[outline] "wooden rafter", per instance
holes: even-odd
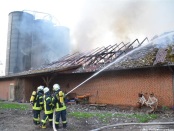
[[[51,81],[53,80],[54,76],[49,77],[51,78],[47,77],[42,77],[43,80],[47,87],[49,87]]]

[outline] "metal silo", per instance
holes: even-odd
[[[52,52],[51,50],[50,52],[50,47],[48,47],[52,44],[51,40],[53,39],[53,33],[54,35],[53,28],[53,23],[50,21],[42,19],[37,19],[36,21],[35,19],[33,26],[34,26],[33,31],[33,36],[32,47],[31,62],[31,66],[32,68],[36,68],[50,62],[50,55]]]
[[[69,41],[70,39],[69,30],[67,27],[59,26],[55,26],[53,22],[48,20],[40,19],[38,19],[34,21],[33,36],[32,48],[31,63],[31,67],[36,68],[43,65],[44,64],[54,61],[63,56],[69,53]]]
[[[24,71],[30,69],[31,65],[31,54],[32,36],[32,25],[34,20],[34,16],[28,13],[21,11],[15,11],[10,13],[9,14],[8,32],[7,43],[7,49],[6,70],[6,74],[10,74],[19,72]]]

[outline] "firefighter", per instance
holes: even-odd
[[[44,87],[43,86],[39,86],[38,88],[37,86],[37,92],[33,91],[33,92],[30,99],[30,103],[32,104],[33,114],[33,123],[36,125],[40,124],[40,113],[43,107],[43,91]]]
[[[45,87],[44,90],[44,98],[43,96],[44,104],[44,115],[42,120],[42,124],[41,128],[46,128],[46,121],[49,120],[49,123],[51,127],[52,125],[53,116],[52,103],[52,98],[50,94],[49,88],[47,87]]]
[[[54,84],[53,87],[54,94],[53,95],[53,103],[55,111],[56,118],[55,123],[56,130],[57,129],[59,129],[59,123],[61,117],[61,119],[63,124],[63,128],[66,128],[67,127],[66,114],[66,106],[64,100],[64,94],[60,89],[60,88],[59,84]]]

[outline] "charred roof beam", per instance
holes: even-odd
[[[114,52],[110,52],[117,49],[115,48],[117,48],[122,44],[124,43],[122,41],[121,43],[117,45],[117,44],[114,45],[109,48],[110,50],[111,48],[111,51],[106,54],[99,54],[101,55],[99,56],[104,55],[103,59],[104,58],[109,54],[110,55],[113,53],[112,57],[115,53],[116,52],[112,53]],[[94,59],[89,63],[88,64],[88,65],[99,62],[101,58],[102,60],[102,58],[101,56],[99,60],[97,56],[95,59]],[[109,55],[108,58],[110,58]],[[108,50],[107,49],[107,51],[108,51]]]
[[[84,64],[87,57],[90,57],[90,54],[94,54],[95,53],[102,48],[103,48],[102,46],[101,48],[97,48],[89,52],[85,55],[81,57],[77,60],[76,61],[77,64]]]
[[[90,55],[85,57],[84,62],[83,60],[84,63],[82,64],[87,65],[88,62],[92,60],[91,55],[96,55],[99,51],[100,53],[100,50],[101,50],[105,47],[101,47],[100,49],[99,47],[99,50],[98,50]]]
[[[122,55],[122,51],[121,50],[123,47],[126,47],[129,43],[123,44],[123,42],[121,42],[119,45],[123,44],[114,54],[110,54],[110,56],[107,58],[107,61],[112,61],[113,59],[119,58],[117,57],[117,54],[120,56],[120,51]],[[119,54],[118,53],[119,53]]]
[[[149,39],[146,37],[138,46],[138,47],[142,45],[146,40],[149,42]]]
[[[110,45],[101,50],[97,53],[93,55],[90,57],[90,61],[87,61],[86,65],[90,65],[90,64],[95,62],[96,60],[97,59],[103,54],[106,52],[108,52],[109,49],[113,47],[113,46]]]

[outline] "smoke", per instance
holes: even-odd
[[[38,67],[42,64],[47,64],[60,58],[63,56],[68,54],[69,52],[69,30],[67,27],[59,26],[54,26],[54,25],[51,21],[45,20],[35,20],[33,35],[32,46],[32,53],[33,57],[32,58],[33,62],[31,63],[35,64],[32,66]]]
[[[130,42],[139,37],[140,41],[146,37],[152,37],[157,34],[158,35],[164,32],[168,32],[169,31],[174,30],[174,23],[173,25],[174,18],[172,13],[174,10],[173,8],[174,4],[173,0],[161,0],[157,1],[143,0],[125,0],[121,1],[111,0],[94,0],[91,2],[86,1],[84,5],[83,10],[81,14],[81,19],[73,34],[76,45],[80,51],[90,50],[95,47],[104,45],[108,45],[121,42],[122,41],[126,42]]]
[[[9,27],[9,31],[8,33],[9,39],[8,43],[10,48],[9,57],[10,55],[10,62],[8,63],[13,63],[14,67],[10,67],[10,72],[17,72],[21,71],[28,70],[31,68],[37,68],[43,65],[43,64],[47,64],[58,59],[63,56],[68,54],[69,52],[69,30],[67,27],[59,26],[55,26],[54,24],[51,20],[39,19],[35,19],[35,15],[30,14],[25,12],[12,12],[10,16]],[[13,60],[16,59],[15,61]]]
[[[158,35],[164,32],[168,32],[174,30],[174,25],[173,23],[174,19],[173,15],[174,9],[174,0],[153,0],[155,1],[147,0],[83,0],[83,7],[79,8],[78,15],[71,14],[71,10],[70,7],[76,7],[77,4],[73,5],[68,8],[65,6],[64,10],[58,12],[61,14],[66,11],[67,16],[65,14],[64,17],[69,16],[69,23],[75,23],[76,27],[70,28],[73,40],[71,43],[73,43],[71,47],[69,46],[68,42],[60,42],[62,37],[64,41],[69,40],[68,35],[66,39],[57,32],[62,32],[62,29],[54,29],[48,24],[44,24],[40,26],[33,27],[37,30],[33,31],[40,35],[37,40],[30,40],[30,39],[20,42],[28,44],[21,44],[19,49],[21,50],[21,54],[24,56],[30,55],[29,52],[34,52],[31,62],[34,58],[35,60],[31,63],[34,63],[37,67],[43,64],[44,59],[49,62],[56,60],[64,55],[68,54],[70,48],[72,48],[76,51],[88,51],[98,47],[106,46],[117,43],[124,42],[132,41],[137,38],[141,40],[145,38],[146,36],[151,38],[157,34]],[[26,20],[21,26],[26,35],[31,29],[29,25],[23,25],[27,23]],[[33,43],[31,48],[26,48],[29,43]],[[65,34],[69,34],[68,30]],[[80,20],[77,19],[79,16]],[[79,15],[79,11],[80,13],[80,18]]]

